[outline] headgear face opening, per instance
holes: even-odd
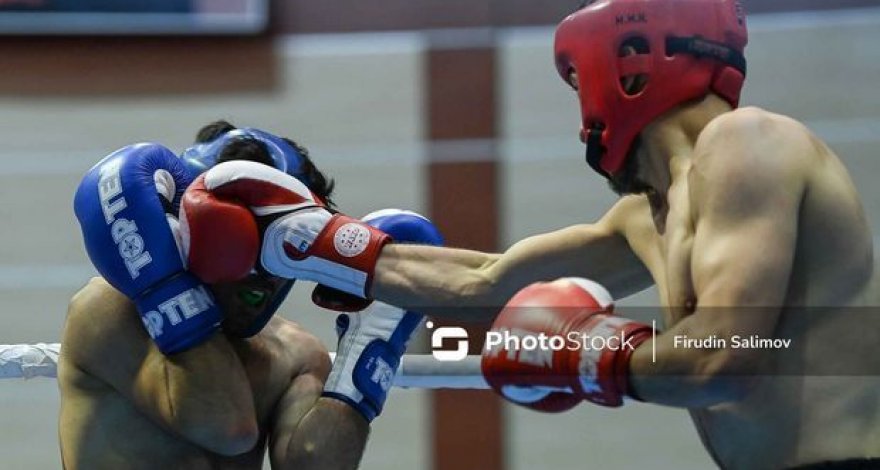
[[[555,39],[555,57],[558,72],[567,83],[576,72],[582,119],[582,130],[587,146],[587,161],[594,170],[607,177],[615,174],[623,168],[629,150],[638,135],[650,122],[679,105],[714,92],[734,107],[738,106],[746,71],[743,52],[748,40],[744,12],[739,0],[597,0],[567,17],[557,27]]]
[[[293,146],[279,137],[267,132],[253,128],[242,128],[229,131],[208,142],[197,144],[185,150],[180,157],[193,178],[206,171],[217,163],[217,158],[228,143],[235,139],[246,138],[252,138],[263,143],[266,147],[276,169],[280,170],[298,179],[306,185],[310,183],[306,175],[303,171],[303,157]],[[244,338],[254,336],[263,329],[286,298],[295,282],[291,279],[278,290],[262,312],[249,327],[242,331],[235,331],[236,336]],[[240,295],[246,297],[250,291],[244,287]]]

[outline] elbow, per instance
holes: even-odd
[[[241,422],[233,423],[226,423],[221,427],[207,426],[204,434],[200,435],[200,443],[203,448],[217,454],[224,456],[234,456],[246,453],[253,449],[258,443],[260,435],[258,427],[255,421],[251,420],[242,420]]]
[[[451,292],[456,292],[455,298],[449,299],[449,305],[467,306],[468,314],[460,319],[466,321],[483,321],[492,320],[503,307],[510,295],[505,295],[501,288],[500,284],[489,268],[477,268],[470,271],[467,275],[460,278],[460,284]]]
[[[260,434],[258,427],[254,421],[243,422],[236,425],[228,426],[224,429],[220,430],[212,439],[212,451],[218,454],[226,456],[233,456],[243,454],[253,449],[258,443]]]
[[[195,416],[188,419],[178,419],[175,427],[188,440],[208,451],[224,456],[236,456],[247,452],[253,449],[259,441],[260,433],[253,410],[249,413],[244,411],[238,413],[227,410],[220,410],[210,415]]]
[[[761,376],[765,357],[763,353],[749,350],[721,348],[708,353],[697,361],[693,377],[697,380],[699,386],[703,391],[702,395],[706,401],[702,406],[707,406],[719,403],[741,401],[753,391]]]
[[[505,289],[506,286],[511,283],[507,280],[503,269],[498,266],[501,259],[501,255],[489,255],[483,264],[470,270],[469,274],[466,278],[466,284],[462,290],[470,297],[474,299],[480,305],[490,305],[498,307],[500,309],[503,305],[516,291],[516,289]]]
[[[458,289],[460,296],[469,300],[468,304],[475,305],[487,305],[493,299],[495,290],[496,283],[487,269],[478,268],[471,271],[468,275],[463,277],[462,282]]]

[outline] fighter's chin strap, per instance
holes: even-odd
[[[589,166],[595,171],[606,178],[610,178],[610,176],[601,166],[601,161],[606,151],[605,147],[602,144],[602,135],[605,129],[604,125],[600,123],[594,123],[589,129],[585,130],[586,144],[586,160]]]

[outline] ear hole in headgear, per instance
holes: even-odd
[[[650,45],[645,37],[637,36],[629,38],[622,43],[618,52],[618,56],[620,59],[620,86],[624,93],[629,96],[635,96],[642,92],[646,87],[648,80],[648,73],[650,57]]]

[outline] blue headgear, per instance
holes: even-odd
[[[266,147],[276,169],[280,170],[295,177],[308,186],[309,182],[302,172],[303,157],[295,148],[283,139],[264,131],[253,128],[243,128],[229,131],[208,142],[197,144],[187,149],[182,153],[181,158],[189,170],[195,175],[202,173],[216,164],[217,158],[225,146],[233,140],[249,138],[262,142]]]
[[[310,182],[307,177],[302,171],[304,158],[292,145],[277,136],[255,128],[242,128],[229,131],[208,142],[198,144],[184,150],[180,157],[193,178],[215,165],[218,157],[227,144],[236,139],[251,138],[263,143],[267,149],[276,169],[283,171],[295,177],[308,186]],[[294,281],[290,280],[276,294],[268,306],[246,331],[238,333],[242,338],[250,337],[262,330],[283,302],[292,288]]]

